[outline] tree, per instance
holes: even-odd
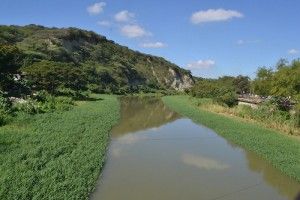
[[[0,73],[10,73],[14,72],[19,68],[21,64],[22,54],[20,50],[14,45],[0,45]]]
[[[239,94],[243,94],[251,92],[250,91],[250,78],[248,76],[244,76],[240,75],[238,76],[234,79],[233,84],[235,88],[237,93]]]
[[[59,87],[68,88],[77,91],[85,89],[88,81],[85,74],[81,68],[69,63],[56,62],[50,61],[42,61],[34,63],[30,66],[22,68],[22,70],[24,73],[29,85],[34,89],[39,90],[45,90],[51,93],[55,93]]]
[[[14,45],[5,45],[1,44],[0,47],[0,90],[2,90],[6,92],[10,92],[14,88],[16,88],[16,84],[13,78],[13,74],[16,73],[16,72],[21,65],[23,55],[21,51]]]
[[[282,58],[282,59],[279,60],[276,65],[277,70],[278,70],[283,67],[286,67],[288,64],[289,63],[288,60]]]
[[[257,70],[257,76],[253,82],[252,85],[253,89],[255,93],[256,94],[264,96],[267,96],[271,94],[272,84],[272,80],[274,72],[273,71],[271,68],[262,67]]]
[[[274,72],[272,83],[272,87],[271,91],[272,95],[283,97],[296,97],[300,92],[300,61],[295,61],[290,65],[281,66],[275,73]]]
[[[191,90],[191,95],[196,97],[203,98],[212,98],[216,96],[217,96],[218,90],[219,88],[215,80],[201,79],[203,80],[200,80],[195,84]]]

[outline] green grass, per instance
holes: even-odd
[[[283,111],[279,110],[275,105],[269,103],[265,103],[261,105],[254,109],[249,106],[245,105],[238,105],[233,107],[229,107],[221,105],[215,102],[211,99],[207,99],[199,98],[196,103],[200,109],[229,116],[233,116],[244,120],[249,122],[249,121],[257,123],[267,128],[270,128],[278,131],[284,134],[295,136],[294,138],[300,139],[300,127],[297,127],[297,115],[291,112]]]
[[[109,132],[113,125],[116,124],[119,118],[119,102],[115,96],[101,95],[102,100],[83,102],[79,102],[78,105],[69,111],[34,115],[29,117],[24,117],[20,120],[0,128],[0,199],[88,199],[90,193],[93,189],[105,160],[105,155],[109,138]]]
[[[187,96],[168,96],[163,98],[164,103],[173,110],[181,114],[190,118],[197,123],[202,124],[214,130],[219,134],[230,141],[248,150],[256,153],[260,156],[268,161],[282,172],[300,182],[300,142],[296,140],[283,135],[273,130],[265,128],[256,124],[243,122],[240,120],[228,117],[199,109],[196,104],[197,100],[194,98]]]

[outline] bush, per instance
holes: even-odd
[[[75,97],[76,97],[78,92],[72,89],[64,87],[59,87],[56,91],[55,93],[58,95],[62,96]]]
[[[236,108],[236,109],[232,111],[238,116],[244,118],[253,119],[257,121],[262,122],[270,127],[277,128],[275,129],[284,130],[285,132],[289,132],[296,133],[300,131],[296,129],[299,122],[299,114],[291,112],[283,111],[278,108],[276,104],[274,104],[269,101],[270,102],[266,102],[254,109],[249,106],[242,105],[237,107]]]
[[[14,109],[20,112],[23,112],[29,114],[35,114],[40,113],[40,110],[38,106],[37,101],[36,101],[32,99],[29,99],[24,102],[19,102],[14,104]]]
[[[65,88],[70,88],[75,91],[86,89],[87,79],[85,75],[83,70],[79,67],[74,65],[75,64],[61,62],[45,61],[45,60],[40,62],[36,62],[29,66],[22,67],[21,71],[26,74],[25,77],[27,81],[28,86],[29,86],[36,90],[46,90],[52,94],[54,94],[59,88],[63,86]]]
[[[6,110],[0,108],[0,126],[3,126],[4,125],[10,120],[11,116]]]
[[[30,114],[44,113],[58,111],[63,111],[70,110],[71,108],[74,104],[73,99],[70,97],[61,96],[57,97],[51,95],[46,91],[38,91],[35,96],[32,98],[27,99],[26,102],[18,103],[14,104],[14,108],[18,111]]]
[[[98,84],[96,84],[90,83],[92,84],[87,84],[87,89],[92,92],[95,93],[104,93],[104,90],[102,86]]]
[[[72,105],[74,105],[72,98],[68,97],[59,97],[49,96],[45,102],[40,102],[39,105],[39,109],[43,112],[63,111],[66,111],[71,109]]]
[[[9,111],[11,107],[11,103],[8,98],[6,98],[0,91],[0,109],[4,110]]]
[[[0,126],[5,125],[7,123],[11,116],[11,103],[8,98],[5,97],[3,93],[3,92],[0,91]]]
[[[298,103],[295,107],[296,112],[295,113],[295,119],[296,117],[295,121],[297,121],[295,123],[296,127],[300,127],[300,103]]]
[[[48,96],[50,95],[47,91],[43,90],[37,92],[33,95],[33,99],[37,100],[38,102],[42,102],[46,101]]]
[[[238,104],[237,95],[236,96],[235,92],[230,91],[226,91],[226,92],[223,93],[225,94],[222,94],[216,97],[215,99],[216,103],[217,101],[218,103],[223,105],[224,104],[228,106],[228,107],[232,107]]]
[[[66,96],[72,98],[70,99],[79,100],[84,100],[89,98],[91,92],[87,90],[86,91],[78,90],[74,90],[69,88],[63,87],[59,87],[56,91],[56,96]]]

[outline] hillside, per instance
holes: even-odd
[[[35,25],[29,25],[25,26],[0,26],[0,45],[16,46],[21,53],[22,61],[19,65],[19,71],[30,78],[32,85],[37,87],[40,84],[37,76],[41,75],[39,71],[48,70],[57,63],[58,68],[63,68],[67,63],[69,68],[74,68],[93,73],[93,78],[89,77],[88,83],[88,87],[101,91],[114,90],[118,90],[115,88],[124,88],[124,90],[132,89],[137,90],[146,88],[151,90],[162,89],[168,89],[183,90],[190,87],[195,83],[189,71],[183,69],[169,62],[163,58],[144,54],[120,45],[106,38],[91,31],[87,31],[75,28],[51,28]]]

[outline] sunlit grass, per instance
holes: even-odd
[[[237,117],[245,121],[249,121],[258,123],[268,128],[276,129],[277,130],[284,134],[293,135],[300,140],[300,128],[295,126],[296,122],[296,118],[286,118],[287,113],[281,112],[280,111],[272,112],[267,111],[263,106],[254,109],[249,106],[244,105],[240,105],[233,107],[226,107],[213,102],[211,99],[198,99],[194,100],[194,104],[203,109],[209,111],[215,112],[220,114],[224,114],[224,115]],[[271,109],[268,106],[267,109]]]
[[[300,143],[299,141],[288,137],[270,129],[268,129],[253,123],[242,122],[241,120],[210,112],[199,108],[195,103],[197,100],[188,96],[168,96],[162,98],[165,104],[175,111],[190,118],[196,122],[204,125],[214,130],[225,138],[236,144],[237,144],[246,149],[256,153],[268,161],[274,166],[284,173],[300,182]]]
[[[80,103],[70,111],[59,113],[53,113],[41,114],[29,117],[22,117],[19,123],[16,122],[0,128],[0,199],[87,199],[94,186],[104,162],[107,145],[109,137],[109,132],[113,125],[118,121],[119,115],[119,103],[115,96],[100,96],[102,100]],[[21,128],[17,124],[23,124]]]

